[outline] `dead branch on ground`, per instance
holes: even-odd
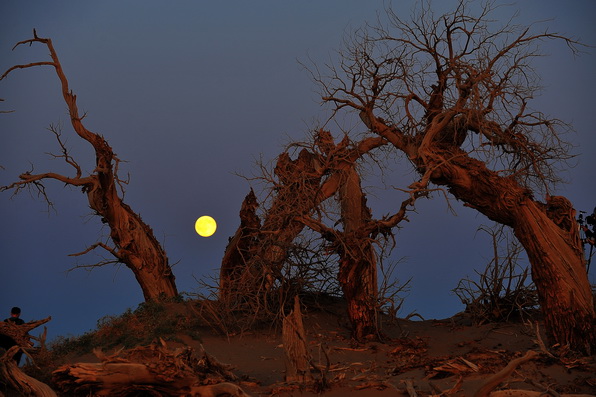
[[[535,358],[540,354],[536,352],[531,350],[522,357],[513,360],[506,366],[500,371],[485,380],[481,387],[478,389],[474,395],[474,397],[489,397],[491,392],[502,382],[520,365]]]
[[[246,395],[243,390],[228,381],[238,381],[237,377],[229,371],[228,366],[220,363],[206,352],[202,351],[202,357],[197,358],[191,348],[169,349],[165,342],[118,352],[108,357],[100,351],[95,352],[102,363],[80,363],[64,365],[53,372],[53,381],[61,392],[71,395],[86,395],[90,394],[118,397],[140,392],[144,392],[153,395],[186,396],[215,396],[225,392],[236,397]]]

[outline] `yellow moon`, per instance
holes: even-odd
[[[195,229],[198,234],[203,237],[208,237],[214,234],[216,230],[217,226],[216,221],[212,217],[208,216],[200,216],[195,223]]]

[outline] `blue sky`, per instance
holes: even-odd
[[[196,279],[216,273],[228,239],[237,228],[239,207],[251,184],[235,174],[252,174],[256,159],[272,160],[291,139],[302,139],[309,129],[320,124],[327,115],[316,94],[316,87],[297,61],[311,58],[320,65],[333,58],[345,34],[367,21],[373,22],[387,1],[212,1],[113,1],[91,2],[67,1],[5,1],[0,4],[0,70],[16,64],[47,60],[47,50],[39,45],[11,50],[16,42],[30,38],[34,27],[40,36],[52,38],[89,129],[105,136],[124,163],[121,168],[132,176],[124,199],[150,225],[168,253],[180,291],[193,292],[198,288]],[[66,255],[81,251],[109,232],[91,215],[81,191],[48,182],[48,192],[58,212],[48,211],[44,202],[25,193],[11,199],[11,192],[0,193],[0,281],[0,312],[8,313],[12,305],[22,306],[25,321],[51,316],[49,336],[80,334],[93,328],[99,318],[136,307],[143,298],[130,270],[109,266],[90,272],[66,270],[84,262]],[[426,318],[448,317],[464,308],[451,292],[460,279],[482,269],[490,256],[489,238],[475,231],[488,220],[452,200],[458,216],[451,214],[443,198],[417,203],[417,211],[398,233],[394,259],[405,258],[397,269],[400,280],[414,279],[404,307],[404,315],[415,310]],[[86,169],[91,170],[94,158],[89,146],[72,133],[56,76],[49,67],[15,72],[0,83],[0,110],[15,110],[0,117],[0,185],[8,184],[25,170],[68,172],[64,164],[43,154],[58,150],[48,125],[62,123],[68,147]],[[596,49],[575,58],[561,45],[548,45],[544,50],[551,55],[535,63],[545,88],[533,106],[572,124],[576,131],[571,139],[577,146],[577,165],[566,174],[569,183],[556,192],[569,197],[578,209],[591,211],[596,204],[596,189],[594,179],[596,139],[593,94],[596,87]],[[505,16],[519,10],[519,23],[546,21],[543,26],[596,46],[596,29],[592,19],[596,6],[592,0],[570,2],[526,0],[498,12]],[[374,190],[368,201],[377,217],[392,211],[402,199],[394,193]],[[211,238],[200,238],[193,230],[195,218],[208,213],[218,221],[218,232]],[[394,169],[391,181],[409,183],[412,177],[410,169]],[[407,18],[414,0],[394,2],[393,7]],[[440,2],[443,11],[454,2]]]

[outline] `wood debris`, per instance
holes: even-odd
[[[219,363],[204,351],[200,358],[195,357],[191,348],[182,348],[170,350],[162,340],[161,343],[120,351],[110,357],[98,351],[97,356],[101,359],[101,363],[80,363],[64,365],[53,372],[53,382],[62,393],[74,396],[85,396],[90,395],[119,397],[141,392],[147,395],[164,396],[207,396],[228,393],[233,396],[242,396],[247,395],[241,388],[228,382],[239,379],[229,371],[229,366]]]
[[[292,312],[283,319],[283,326],[282,335],[285,354],[285,366],[286,370],[285,377],[286,382],[292,382],[307,383],[313,380],[309,368],[310,356],[308,352],[306,341],[306,333],[304,329],[300,307],[300,301],[298,296],[295,296],[294,307]]]

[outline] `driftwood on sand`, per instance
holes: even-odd
[[[228,382],[237,380],[236,376],[231,373],[228,368],[203,351],[202,357],[197,358],[191,348],[182,348],[170,350],[162,340],[161,343],[118,352],[108,357],[99,351],[94,351],[102,363],[78,363],[61,366],[53,372],[53,382],[60,391],[68,395],[92,395],[117,397],[142,392],[148,395],[163,396],[192,396],[209,397],[227,393],[232,396],[247,396],[240,387]]]
[[[504,381],[514,372],[517,367],[526,362],[534,359],[540,356],[538,352],[530,350],[523,356],[510,361],[502,370],[489,377],[484,382],[474,395],[474,397],[528,397],[536,397],[555,394],[545,393],[544,391],[517,390],[507,390],[493,391],[498,385]],[[594,395],[580,394],[556,394],[561,397],[595,397]]]

